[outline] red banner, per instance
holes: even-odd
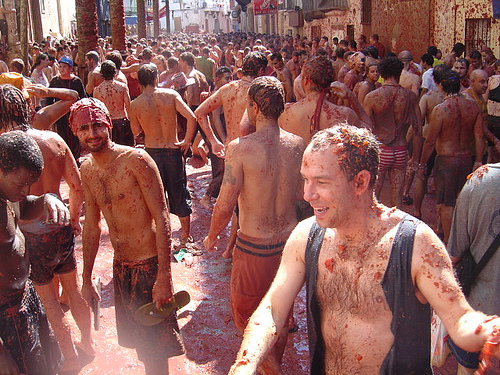
[[[277,0],[253,0],[253,4],[254,14],[255,15],[276,14],[277,12],[278,7]]]
[[[149,9],[147,12],[146,20],[148,21],[152,21],[153,19],[153,13],[152,9]],[[165,6],[160,9],[159,10],[159,18],[165,17],[166,15],[166,6]]]

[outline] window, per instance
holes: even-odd
[[[466,19],[465,41],[466,51],[467,56],[472,50],[481,50],[482,47],[490,45],[491,33],[491,19]]]
[[[347,35],[350,39],[351,40],[355,40],[354,37],[354,25],[347,25]]]
[[[362,0],[361,9],[361,24],[371,24],[371,0]]]
[[[321,26],[312,26],[311,29],[311,39],[316,38],[314,37],[321,38]]]
[[[317,9],[323,11],[335,9],[341,10],[345,10],[349,8],[348,7],[347,0],[317,0]]]

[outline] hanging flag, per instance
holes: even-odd
[[[254,8],[253,6],[254,11],[254,15],[276,14],[278,9],[277,4],[277,0],[254,0]]]

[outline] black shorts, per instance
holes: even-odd
[[[459,193],[467,180],[467,176],[472,172],[473,162],[473,157],[468,155],[458,156],[436,155],[434,166],[436,191],[436,203],[449,207],[454,207]]]
[[[122,262],[115,260],[113,266],[113,274],[115,307],[118,342],[122,346],[136,349],[140,361],[155,361],[184,354],[184,348],[175,314],[173,314],[162,322],[153,326],[144,326],[135,321],[134,315],[136,310],[144,304],[152,302],[152,289],[157,277],[158,265],[157,256],[137,262]]]
[[[134,138],[133,134],[131,130],[130,123],[129,119],[124,118],[122,119],[113,119],[112,122],[113,127],[112,128],[112,141],[116,143],[124,145],[134,147]]]
[[[0,296],[0,336],[5,346],[18,366],[20,373],[31,375],[54,375],[62,363],[63,358],[56,339],[52,332],[42,305],[31,283],[27,281],[24,291],[17,291],[10,294]]]
[[[188,216],[192,213],[190,193],[187,189],[187,180],[185,168],[185,162],[182,153],[180,149],[152,148],[146,148],[146,150],[157,164],[164,188],[166,190],[170,213],[177,215],[179,217],[184,217]]]
[[[26,247],[30,258],[31,270],[30,278],[34,284],[39,285],[49,284],[52,280],[55,274],[63,274],[68,273],[76,269],[77,265],[74,253],[75,238],[71,226],[66,226],[44,234],[35,234],[24,231]]]
[[[488,128],[493,135],[498,139],[500,140],[500,116],[498,116],[488,115]],[[488,145],[488,146],[492,147],[495,145],[489,140],[487,141]]]

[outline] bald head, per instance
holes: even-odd
[[[488,80],[489,76],[488,75],[484,70],[480,69],[475,69],[477,70],[472,71],[470,75],[470,86],[473,91],[477,94],[479,95],[483,95],[486,91],[488,84]]]

